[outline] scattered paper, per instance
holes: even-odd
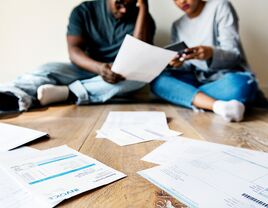
[[[157,164],[162,165],[188,160],[191,160],[200,158],[215,154],[220,151],[228,152],[228,154],[234,154],[246,160],[250,160],[255,162],[259,164],[261,162],[267,161],[267,165],[268,163],[267,158],[267,154],[262,152],[255,151],[231,146],[219,144],[198,140],[195,140],[185,137],[179,136],[175,139],[167,142],[161,145],[143,157],[141,160]]]
[[[259,208],[268,206],[268,154],[259,152],[205,142],[192,140],[182,140],[176,140],[168,142],[161,147],[155,150],[150,156],[146,156],[149,161],[153,161],[163,165],[159,166],[139,172],[139,174],[154,184],[185,204],[190,207],[199,208],[215,207],[220,208]],[[152,159],[153,156],[158,159]],[[159,154],[157,157],[157,151]]]
[[[32,194],[34,193],[37,199],[43,200],[52,207],[56,206],[60,202],[71,197],[92,189],[105,185],[125,177],[126,175],[109,167],[94,159],[86,156],[66,146],[61,146],[59,147],[37,152],[35,152],[27,158],[13,160],[5,158],[2,161],[0,155],[0,164],[9,176],[16,181]],[[16,200],[16,195],[11,196]]]
[[[29,147],[21,147],[10,151],[4,152],[0,152],[0,158],[2,162],[9,163],[9,161],[13,162],[11,161],[17,160],[17,158],[21,158],[19,159],[21,160],[25,158],[26,159],[30,157],[36,156],[37,154],[41,152],[42,151]]]
[[[30,129],[17,126],[4,123],[0,123],[0,130],[1,134],[0,139],[0,152],[7,151],[17,147],[34,140],[48,135],[48,134],[43,132]]]
[[[52,206],[48,204],[43,200],[42,199],[37,197],[26,188],[13,178],[4,170],[0,166],[0,200],[1,208],[28,208],[33,207],[44,208],[48,208],[52,207]]]
[[[167,122],[166,116],[164,112],[147,112],[143,111],[137,112],[130,112],[126,111],[124,112],[110,112],[106,120],[100,130],[97,131],[97,138],[104,138],[108,139],[117,144],[121,146],[139,143],[148,141],[153,140],[171,140],[181,134],[181,132],[173,131],[169,129]]]

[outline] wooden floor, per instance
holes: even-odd
[[[16,117],[3,117],[0,121],[44,131],[49,133],[50,138],[33,142],[29,146],[39,149],[45,149],[65,144],[114,168],[125,173],[128,177],[104,187],[91,191],[85,193],[61,203],[58,207],[75,208],[107,208],[111,207],[116,208],[162,208],[166,201],[171,201],[174,207],[186,207],[181,204],[136,174],[136,172],[153,166],[154,165],[139,160],[163,142],[153,141],[124,147],[120,147],[113,143],[104,139],[95,139],[96,131],[101,127],[109,111],[164,111],[168,118],[168,122],[171,129],[183,132],[186,137],[247,148],[268,152],[268,111],[255,109],[248,113],[244,122],[238,123],[226,123],[219,117],[209,112],[203,113],[195,113],[189,110],[166,104],[115,104],[113,105],[98,105],[78,107],[74,105],[64,106],[56,106],[24,113]]]

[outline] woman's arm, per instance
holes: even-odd
[[[225,2],[222,6],[218,8],[218,12],[216,16],[215,31],[216,36],[215,37],[217,42],[217,46],[213,48],[213,52],[211,62],[209,67],[212,69],[231,69],[241,64],[243,57],[243,52],[240,40],[239,31],[238,18],[236,13],[233,7],[230,2]]]

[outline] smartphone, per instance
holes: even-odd
[[[163,48],[170,50],[178,52],[178,55],[187,54],[187,52],[183,51],[189,47],[184,43],[186,42],[177,42],[179,43],[174,43],[166,46]]]

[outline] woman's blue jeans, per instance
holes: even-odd
[[[192,103],[195,97],[198,92],[202,92],[207,95],[217,100],[222,100],[226,101],[234,99],[239,101],[245,104],[252,102],[255,98],[258,88],[256,81],[253,75],[248,72],[233,72],[227,73],[217,80],[207,83],[200,83],[193,72],[168,69],[158,76],[151,84],[151,88],[154,94],[174,104],[182,106],[189,108],[193,108]]]

